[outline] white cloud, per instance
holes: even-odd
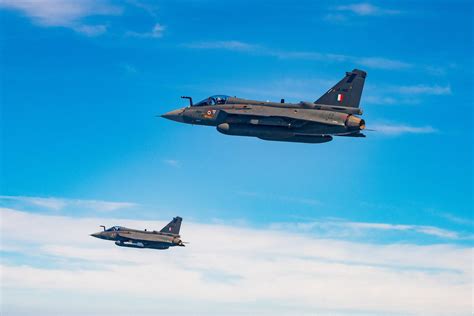
[[[12,9],[20,11],[31,19],[35,24],[46,27],[63,27],[70,28],[78,32],[88,36],[95,36],[104,33],[107,27],[102,24],[92,25],[83,23],[83,19],[90,16],[103,15],[117,15],[121,13],[121,8],[107,4],[105,1],[82,0],[81,1],[61,0],[0,0],[0,8]]]
[[[338,54],[304,51],[289,51],[273,49],[266,47],[262,45],[252,44],[240,41],[229,41],[198,42],[183,44],[184,47],[195,49],[208,49],[225,50],[248,53],[263,56],[271,56],[282,59],[295,59],[319,61],[332,62],[349,62],[363,66],[376,69],[388,69],[399,70],[411,68],[413,65],[406,62],[379,57],[361,57]]]
[[[122,7],[110,4],[108,0],[82,0],[78,1],[68,0],[0,0],[0,8],[10,9],[19,11],[30,18],[36,24],[45,27],[65,27],[87,36],[97,36],[106,32],[108,27],[107,24],[90,24],[84,21],[87,18],[93,16],[102,16],[119,15],[124,11]],[[162,24],[156,23],[150,32],[141,33],[130,31],[125,35],[147,38],[162,38],[165,28]],[[129,4],[133,5],[142,9],[155,18],[157,8],[149,5],[131,1]]]
[[[107,31],[107,27],[104,25],[82,25],[78,26],[75,26],[73,29],[77,32],[83,34],[87,36],[97,36]]]
[[[427,95],[451,95],[452,93],[451,88],[449,85],[445,86],[435,85],[425,85],[421,84],[419,85],[409,86],[405,86],[393,87],[392,89],[398,92],[403,94],[414,95],[418,95],[422,94]]]
[[[172,167],[173,167],[177,168],[181,166],[181,165],[180,161],[173,159],[167,159],[163,160],[164,163]]]
[[[54,210],[59,210],[63,209],[66,205],[65,199],[49,198],[34,197],[20,196],[0,196],[0,201],[4,202],[7,201],[15,201],[27,204],[30,204],[44,208]]]
[[[125,34],[128,36],[144,38],[161,38],[166,28],[166,27],[158,23],[156,23],[150,32],[146,32],[142,33],[138,32],[130,31]]]
[[[339,63],[350,63],[364,67],[375,69],[392,70],[405,70],[414,69],[428,73],[440,75],[445,73],[444,67],[427,65],[416,64],[400,60],[377,56],[356,56],[340,54],[312,51],[292,51],[277,49],[259,44],[255,44],[234,40],[226,41],[205,41],[185,43],[180,46],[192,49],[209,50],[222,50],[238,52],[258,56],[268,56],[283,59],[289,59]],[[439,86],[420,85],[416,86],[408,86],[400,93],[438,94],[436,95],[447,94],[451,94],[451,90],[450,86]],[[328,20],[337,21],[344,21],[343,16],[336,16],[327,17]]]
[[[328,21],[329,22],[336,23],[340,23],[345,22],[348,20],[346,16],[343,14],[336,13],[338,14],[333,13],[329,13],[324,16],[324,20]]]
[[[182,45],[185,47],[199,49],[221,49],[235,51],[255,51],[261,48],[260,46],[234,40],[224,41],[200,42],[195,42]]]
[[[427,226],[411,226],[407,229],[411,229],[415,231],[429,235],[431,235],[442,238],[453,239],[457,239],[461,238],[458,233],[451,231],[446,230],[435,227]],[[468,237],[471,238],[472,240],[472,237]]]
[[[138,73],[138,69],[134,65],[127,63],[121,63],[123,64],[119,64],[119,66],[125,73],[132,74],[136,74]]]
[[[409,225],[378,223],[349,222],[341,224],[345,226],[356,229],[382,230],[386,230],[405,231],[411,231],[428,235],[449,239],[459,239],[460,237],[457,232],[447,230],[431,226]]]
[[[401,61],[384,58],[378,57],[361,57],[359,58],[355,57],[351,59],[357,63],[364,66],[371,68],[378,69],[384,69],[391,70],[389,69],[398,70],[407,69],[413,67],[413,65],[409,63]]]
[[[397,224],[364,222],[355,222],[339,220],[327,220],[323,221],[312,221],[301,223],[274,223],[271,227],[275,229],[288,229],[296,231],[312,232],[316,231],[321,235],[336,237],[346,237],[352,235],[358,235],[367,236],[369,231],[385,231],[413,233],[441,238],[441,239],[460,240],[469,240],[473,239],[473,236],[460,233],[432,226],[420,225]]]
[[[354,4],[337,6],[335,9],[338,11],[343,11],[350,12],[357,15],[362,16],[369,16],[392,15],[396,15],[402,13],[398,10],[386,9],[373,5],[369,3],[358,3]]]
[[[452,93],[450,85],[440,85],[436,84],[432,85],[421,84],[411,85],[382,85],[376,86],[368,84],[366,93],[364,96],[362,101],[368,104],[385,105],[399,105],[403,104],[408,105],[414,105],[422,103],[422,97],[436,95],[434,96],[451,95]]]
[[[248,197],[257,198],[268,200],[279,200],[283,202],[287,202],[303,204],[313,206],[317,205],[321,205],[321,201],[318,200],[314,198],[309,198],[289,196],[285,195],[277,194],[276,195],[270,194],[266,194],[255,192],[241,191],[236,194],[244,196]]]
[[[402,103],[406,103],[405,100],[398,100],[397,98],[390,96],[369,95],[364,95],[362,101],[363,99],[363,103],[367,104],[388,105],[397,105]]]
[[[62,198],[46,197],[13,196],[0,196],[0,202],[6,202],[10,201],[22,203],[22,204],[38,206],[39,207],[57,211],[62,210],[67,207],[71,207],[101,211],[114,211],[119,209],[131,207],[136,206],[136,203],[124,202],[116,202],[96,200],[67,199]]]
[[[156,23],[153,28],[150,34],[150,36],[155,38],[160,37],[162,37],[163,33],[165,29],[165,27],[158,23]]]
[[[126,2],[144,11],[150,16],[154,18],[157,18],[158,16],[159,7],[153,2],[143,2],[140,0],[129,0]]]
[[[442,213],[438,215],[443,218],[444,218],[453,223],[470,226],[472,227],[470,228],[474,227],[474,220],[473,222],[472,218],[465,218],[459,217],[449,213]]]
[[[354,313],[367,314],[456,315],[467,314],[471,311],[472,265],[472,248],[450,245],[428,245],[424,246],[405,244],[378,245],[318,238],[300,234],[290,228],[281,230],[255,229],[182,222],[182,239],[192,242],[186,247],[161,251],[120,248],[109,242],[87,236],[100,224],[117,224],[139,228],[160,228],[166,221],[157,222],[39,215],[1,208],[0,213],[1,249],[14,244],[17,254],[36,256],[25,264],[15,264],[16,255],[2,261],[1,287],[3,303],[7,306],[32,313],[53,303],[55,312],[63,315],[84,312],[91,314],[102,313],[101,307],[107,305],[108,312],[136,314],[143,311],[150,315],[163,311],[163,307],[171,304],[174,314],[216,314],[227,313],[244,314],[251,310],[266,314],[293,314],[350,315]],[[32,298],[27,306],[23,304],[24,293],[30,293]],[[47,267],[42,267],[41,260],[47,260]],[[94,303],[88,300],[92,294]]]
[[[354,15],[361,16],[380,16],[397,15],[403,13],[398,10],[389,9],[385,9],[381,7],[373,5],[369,3],[354,3],[356,4],[342,5],[330,8],[328,13],[323,16],[324,20],[332,23],[339,24],[351,23]]]
[[[369,127],[380,133],[390,135],[414,134],[431,134],[439,132],[437,129],[429,125],[425,126],[420,126],[420,127],[401,124],[379,124],[375,123]]]

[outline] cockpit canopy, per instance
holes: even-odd
[[[110,228],[104,231],[119,231],[123,228],[119,226],[114,226]]]
[[[213,95],[193,105],[196,106],[205,106],[216,105],[225,104],[229,96],[225,95]]]

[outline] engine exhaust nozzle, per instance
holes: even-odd
[[[365,121],[362,119],[358,117],[351,115],[349,115],[346,120],[345,125],[349,128],[362,130],[365,129]]]

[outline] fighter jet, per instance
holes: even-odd
[[[365,137],[361,131],[365,129],[365,121],[356,115],[363,115],[359,105],[366,76],[366,72],[356,69],[346,73],[345,77],[318,99],[313,102],[285,103],[284,98],[277,102],[250,100],[223,95],[214,95],[194,104],[191,97],[183,96],[182,98],[189,99],[189,106],[166,113],[160,116],[168,119],[183,123],[212,126],[216,126],[218,131],[226,135],[249,136],[271,141],[280,141],[310,143],[322,143],[331,141],[334,136]]]
[[[179,234],[182,218],[180,217],[174,217],[173,220],[157,233],[157,231],[137,230],[119,226],[114,226],[108,229],[101,225],[104,230],[90,235],[94,237],[107,240],[113,240],[117,246],[125,247],[138,248],[167,249],[174,246],[185,246],[185,243],[180,238]]]

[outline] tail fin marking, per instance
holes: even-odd
[[[172,221],[165,226],[160,232],[166,233],[179,235],[180,228],[182,220],[182,218],[180,217],[174,217]]]
[[[367,73],[361,70],[355,69],[351,72],[347,72],[345,77],[329,90],[315,102],[316,104],[331,105],[335,105],[339,106],[348,107],[358,108],[360,101]]]

